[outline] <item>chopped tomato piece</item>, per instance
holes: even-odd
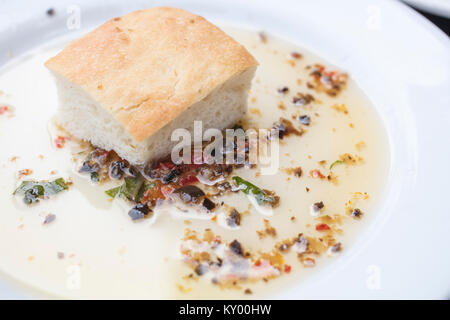
[[[284,272],[286,273],[290,273],[291,269],[291,266],[286,264],[284,267]]]
[[[105,157],[109,156],[110,151],[108,151],[101,149],[97,149],[96,152],[98,157]]]
[[[297,59],[301,58],[303,56],[299,53],[294,51],[295,52],[291,52],[291,57]]]
[[[175,168],[177,166],[171,162],[167,162],[169,161],[165,162],[161,162],[159,165],[159,169],[167,170],[171,170]]]
[[[54,142],[56,147],[59,148],[59,149],[64,147],[66,141],[66,137],[62,136],[57,136],[59,137],[55,138]]]
[[[181,180],[181,183],[180,181],[181,186],[183,186],[195,183],[199,181],[197,177],[192,175],[189,175],[185,177]]]
[[[3,114],[8,111],[8,106],[0,106],[0,115]]]
[[[330,230],[330,228],[327,224],[323,223],[319,224],[317,224],[315,228],[316,228],[317,231],[323,231]]]
[[[311,170],[310,172],[310,176],[313,178],[318,178],[323,179],[327,178],[319,171],[321,170],[316,169],[315,170]]]

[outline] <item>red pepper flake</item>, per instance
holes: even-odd
[[[299,53],[294,51],[295,52],[291,52],[291,57],[295,59],[299,59],[303,57],[302,54]]]
[[[18,174],[19,178],[21,177],[30,175],[33,171],[30,169],[21,169],[23,170],[19,170]]]
[[[291,267],[291,266],[286,264],[285,266],[284,264],[284,272],[286,273],[290,273],[292,268]]]
[[[327,224],[323,223],[319,224],[317,224],[315,228],[318,231],[323,231],[330,230],[330,228]]]
[[[0,115],[4,114],[5,113],[9,110],[8,106],[0,106]]]
[[[69,139],[70,138],[62,136],[58,136],[54,141],[56,147],[59,149],[63,148],[67,139],[68,141]]]
[[[199,181],[197,177],[192,175],[189,175],[185,177],[181,180],[181,183],[180,181],[181,186],[183,186],[195,183]]]
[[[110,151],[105,150],[101,149],[96,149],[96,157],[100,159],[98,160],[104,161],[104,159],[105,159],[109,156],[110,152]],[[70,140],[70,138],[66,137],[65,138],[66,140]]]
[[[171,162],[161,162],[158,169],[167,170],[171,170],[175,168],[177,166]]]
[[[261,266],[261,260],[259,259],[253,264],[258,267]]]
[[[320,171],[321,170],[316,169],[315,170],[311,170],[309,173],[312,178],[317,178],[324,179],[327,177],[323,175]]]

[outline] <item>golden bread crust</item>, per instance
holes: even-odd
[[[180,9],[167,7],[158,7],[138,11],[110,20],[81,38],[72,42],[56,56],[48,60],[45,65],[54,72],[61,75],[82,88],[96,101],[113,114],[114,118],[128,131],[135,140],[141,141],[154,133],[175,118],[190,106],[206,97],[209,93],[234,75],[258,64],[251,54],[241,45],[217,27],[201,17]]]

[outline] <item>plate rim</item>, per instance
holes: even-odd
[[[423,27],[430,31],[434,36],[442,42],[447,44],[447,50],[449,47],[449,41],[447,36],[439,29],[433,24],[415,11],[404,4],[399,2],[388,1],[382,0],[384,1],[379,1],[380,5],[386,6],[387,8],[391,7],[404,12],[406,14]],[[197,5],[205,1],[194,0],[190,1],[183,0],[178,1],[169,1],[169,3],[182,3],[185,5],[188,3],[196,3]],[[245,5],[251,7],[259,2],[251,0]],[[324,295],[324,298],[329,297],[335,298],[337,296],[331,295]],[[282,295],[275,295],[274,298],[278,298],[287,297]],[[313,52],[323,57],[324,55],[312,49]],[[355,1],[346,0],[346,3],[355,3]],[[369,298],[373,295],[369,294],[363,297]],[[2,30],[2,25],[0,22],[0,35],[3,29]],[[95,3],[100,4],[105,1],[98,1]],[[293,3],[293,1],[283,1],[286,3]],[[368,1],[364,1],[367,5],[372,2]],[[145,3],[140,1],[136,1],[136,3]],[[271,1],[272,5],[274,5],[275,1]],[[291,297],[297,297],[293,293]],[[440,293],[436,296],[443,296]],[[365,248],[359,248],[359,250],[363,250]],[[303,299],[308,297],[303,295]],[[332,265],[336,265],[335,261]],[[263,6],[260,7],[264,10]],[[277,1],[278,4],[281,1]],[[321,1],[322,3],[327,1]],[[311,278],[310,281],[314,281]],[[342,262],[343,258],[340,259]]]

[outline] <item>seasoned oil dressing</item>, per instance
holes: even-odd
[[[185,229],[197,230],[201,234],[207,227],[227,241],[238,239],[245,250],[271,252],[275,243],[302,233],[314,236],[321,236],[315,229],[317,221],[310,213],[312,204],[322,201],[325,205],[320,214],[339,214],[344,216],[341,226],[342,235],[334,235],[346,251],[377,212],[376,205],[381,201],[388,168],[388,146],[384,129],[376,112],[361,90],[350,77],[344,90],[335,97],[307,88],[311,70],[306,67],[318,63],[333,71],[337,69],[303,49],[269,35],[264,43],[256,32],[226,29],[235,39],[244,44],[260,63],[249,96],[249,113],[247,121],[253,127],[270,128],[281,116],[307,131],[301,137],[290,136],[283,139],[280,148],[280,169],[276,175],[258,175],[258,169],[238,169],[234,173],[262,188],[275,191],[281,198],[280,205],[271,216],[260,215],[242,193],[225,196],[222,200],[242,213],[240,228],[226,228],[220,222],[192,217],[162,209],[153,221],[132,222],[122,204],[108,199],[104,192],[110,185],[97,186],[74,172],[74,151],[78,146],[69,140],[63,148],[55,148],[52,120],[57,107],[56,86],[43,63],[68,43],[63,40],[43,47],[17,59],[2,70],[0,77],[0,105],[8,105],[8,111],[0,115],[0,203],[0,272],[14,283],[20,283],[44,295],[72,298],[247,298],[265,297],[289,286],[302,285],[302,279],[320,271],[321,266],[339,259],[339,253],[333,257],[324,254],[316,258],[316,267],[305,267],[292,252],[284,256],[291,271],[267,282],[239,283],[233,288],[225,289],[211,283],[210,278],[186,279],[194,272],[182,262],[179,250]],[[18,183],[18,170],[29,169],[33,172],[21,180],[65,178],[74,181],[69,189],[28,208],[18,196],[11,195]],[[338,180],[337,185],[325,179],[311,178],[309,172],[315,168],[327,175],[331,163],[347,152],[364,159],[356,165],[337,164],[332,170]],[[313,94],[315,100],[305,106],[294,105],[291,100],[297,92]],[[359,220],[346,216],[346,204],[349,200],[365,214]],[[265,228],[264,218],[276,229],[276,237],[266,236],[261,239],[256,232]],[[302,115],[310,116],[310,126],[301,125],[297,118]],[[301,178],[289,173],[289,168],[302,167]],[[49,213],[57,218],[47,225],[42,224]],[[334,106],[344,105],[349,113],[339,112]],[[288,93],[279,93],[278,88],[289,87]]]

